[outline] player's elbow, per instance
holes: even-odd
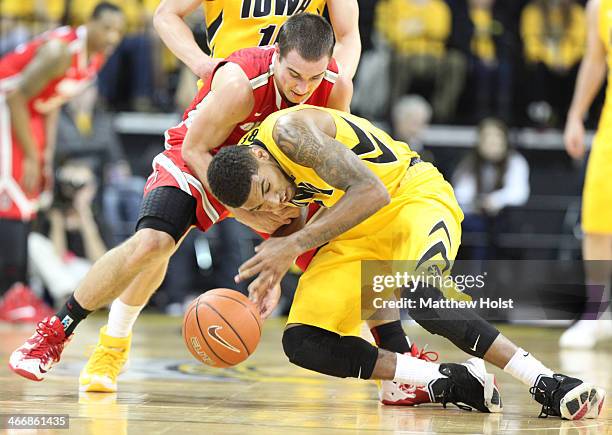
[[[158,33],[163,32],[166,28],[167,21],[169,17],[173,16],[180,17],[177,13],[169,8],[168,2],[162,1],[155,10],[153,17],[153,25],[155,29]]]
[[[189,142],[185,141],[185,142],[181,148],[181,156],[185,162],[188,166],[192,166],[195,161],[197,157],[198,152],[202,152],[198,148],[196,144]]]
[[[377,209],[382,208],[390,203],[391,199],[390,195],[387,189],[383,183],[378,179],[373,179],[375,180],[370,180],[364,184],[363,188],[367,194],[368,201],[371,205]]]

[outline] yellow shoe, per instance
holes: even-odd
[[[95,348],[86,365],[81,372],[79,380],[80,387],[80,391],[89,392],[117,392],[117,377],[126,364],[129,355],[131,340],[131,333],[128,337],[122,338],[112,337],[106,334],[107,326],[101,328],[98,343]]]

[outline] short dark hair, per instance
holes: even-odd
[[[330,24],[321,16],[309,13],[300,13],[289,18],[283,25],[280,30],[277,41],[280,49],[280,57],[286,56],[290,51],[295,49],[302,58],[308,61],[317,61],[325,56],[330,57],[332,56],[335,43],[335,39],[333,30]]]
[[[91,15],[91,19],[96,20],[94,19],[99,19],[102,14],[106,11],[114,12],[123,14],[122,9],[118,6],[112,3],[105,1],[101,1],[103,2],[98,3],[93,10]]]
[[[224,204],[231,207],[240,207],[247,201],[251,188],[252,180],[252,176],[256,174],[258,170],[257,162],[249,146],[241,146],[234,145],[223,147],[213,158],[207,170],[207,176],[209,185],[214,196],[216,197]]]

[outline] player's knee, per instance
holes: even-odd
[[[366,379],[371,377],[378,355],[378,349],[359,337],[345,336],[320,328],[308,325],[298,325],[286,329],[283,335],[282,341],[284,352],[292,363],[301,367],[331,376],[346,378],[351,377]]]
[[[500,332],[489,323],[480,317],[472,308],[434,308],[434,304],[421,304],[419,300],[427,300],[437,301],[445,298],[440,290],[432,286],[419,286],[413,294],[418,298],[414,308],[408,310],[410,315],[416,322],[430,333],[443,336],[468,354],[482,358],[491,346]]]
[[[170,235],[162,231],[146,228],[140,230],[131,238],[130,242],[131,254],[128,260],[134,266],[144,267],[148,264],[170,257],[174,249],[176,243]]]

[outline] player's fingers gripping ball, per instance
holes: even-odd
[[[192,302],[185,313],[182,331],[184,340],[188,349],[196,359],[208,365],[216,367],[227,367],[235,365],[247,359],[255,350],[260,340],[261,332],[261,318],[255,305],[244,295],[236,291],[228,289],[214,289],[202,294]]]

